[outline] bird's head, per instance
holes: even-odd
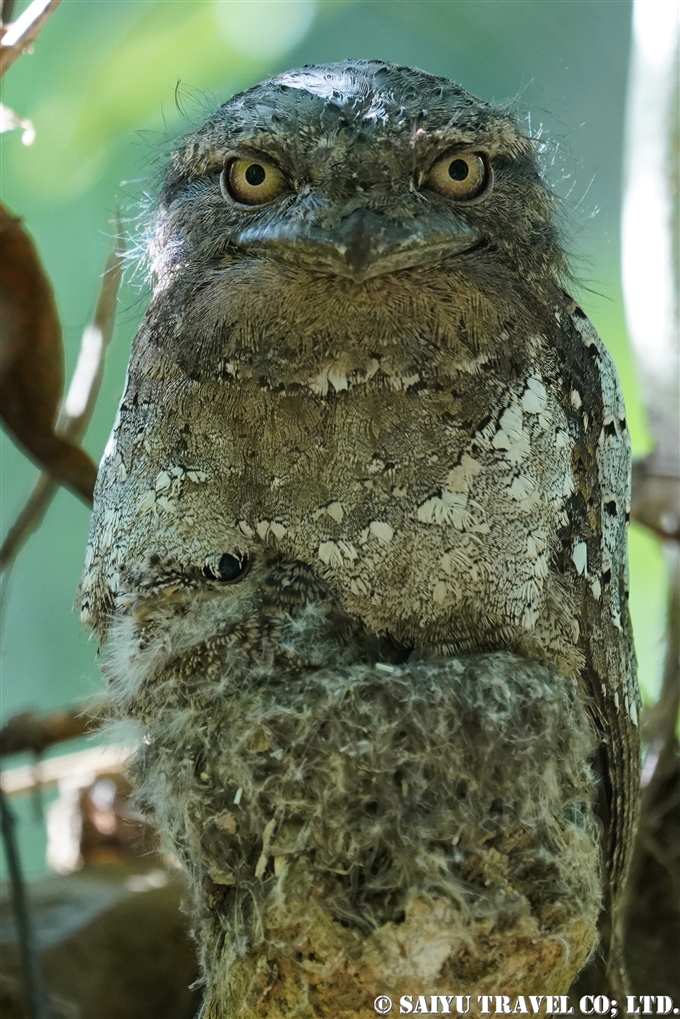
[[[469,265],[502,263],[537,279],[562,271],[562,261],[551,219],[550,201],[536,161],[534,145],[506,109],[490,106],[447,79],[379,61],[350,61],[331,65],[309,66],[274,77],[231,99],[174,151],[167,170],[152,251],[154,266],[160,279],[175,269],[193,270],[197,281],[207,269],[245,259],[275,260],[317,274],[363,282],[403,270],[463,257]]]

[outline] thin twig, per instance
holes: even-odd
[[[671,475],[657,472],[657,457],[653,453],[637,461],[633,464],[631,519],[648,529],[663,541],[680,541],[680,474]]]
[[[27,9],[11,24],[7,27],[0,41],[0,78],[11,65],[27,50],[32,46],[44,25],[58,5],[61,0],[34,0]]]
[[[48,748],[58,743],[66,741],[91,733],[101,726],[106,707],[105,701],[98,697],[95,701],[56,711],[44,716],[33,711],[23,712],[10,718],[0,731],[0,757],[21,752],[30,752],[34,754],[41,754]]]
[[[15,833],[15,818],[0,787],[0,810],[2,825],[2,835],[10,878],[11,891],[14,916],[22,960],[22,967],[26,984],[26,994],[31,1019],[50,1019],[48,999],[43,980],[30,915]]]
[[[122,238],[120,221],[115,221],[116,235],[115,243],[106,263],[96,307],[93,322],[85,328],[81,342],[81,348],[76,366],[57,425],[58,432],[73,441],[82,439],[93,412],[102,382],[106,352],[113,334],[118,296],[123,273],[125,245]]]
[[[57,431],[74,442],[80,442],[90,421],[101,386],[106,352],[113,333],[118,293],[122,279],[124,255],[124,246],[117,228],[117,238],[105,268],[93,322],[84,329],[77,365],[57,425]],[[50,474],[43,471],[24,507],[9,530],[0,550],[0,572],[8,574],[19,552],[30,535],[38,528],[59,485]]]
[[[666,547],[670,576],[666,633],[667,638],[662,686],[658,700],[643,716],[642,737],[648,745],[648,760],[652,766],[643,770],[643,815],[650,810],[658,797],[660,788],[669,771],[674,766],[677,750],[676,726],[680,707],[680,551],[669,542]]]
[[[109,744],[63,754],[41,760],[37,766],[33,763],[16,767],[5,768],[0,775],[0,784],[4,793],[10,800],[14,797],[34,793],[37,788],[46,790],[59,785],[63,780],[68,783],[84,774],[98,775],[123,772],[136,750],[135,746],[113,745]]]

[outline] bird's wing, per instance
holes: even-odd
[[[568,507],[569,523],[564,533],[563,572],[577,572],[581,595],[580,615],[581,623],[580,645],[586,660],[583,676],[585,693],[601,743],[602,809],[605,832],[604,852],[608,876],[611,922],[616,927],[616,915],[630,862],[638,814],[640,761],[639,698],[631,623],[628,608],[627,529],[630,505],[631,454],[622,395],[615,367],[599,336],[583,312],[572,303],[567,318],[561,321],[562,363],[565,367],[562,381],[574,444],[573,469],[575,490]]]

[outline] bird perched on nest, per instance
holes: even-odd
[[[191,876],[207,989],[204,1016],[371,1014],[377,993],[435,993],[564,991],[596,946],[598,916],[612,987],[622,982],[616,918],[635,825],[638,769],[637,692],[625,586],[630,444],[614,365],[585,315],[563,289],[566,271],[534,145],[507,110],[481,101],[446,79],[374,60],[289,71],[234,97],[178,145],[170,158],[148,243],[154,295],[135,342],[120,415],[100,470],[81,597],[84,618],[109,648],[106,668],[121,714],[139,720],[145,740],[137,765],[140,795],[172,839]]]

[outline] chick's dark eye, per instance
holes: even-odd
[[[235,555],[229,553],[225,553],[221,555],[218,563],[213,566],[206,566],[203,571],[204,576],[208,579],[218,580],[224,583],[234,583],[244,578],[248,571],[250,562],[247,556]]]
[[[481,201],[490,192],[493,179],[491,169],[485,156],[481,153],[470,152],[444,156],[435,162],[423,182],[424,186],[458,202]]]
[[[228,161],[220,177],[220,184],[223,195],[242,205],[255,206],[268,203],[289,189],[288,181],[276,166],[264,160],[256,160],[236,157]]]

